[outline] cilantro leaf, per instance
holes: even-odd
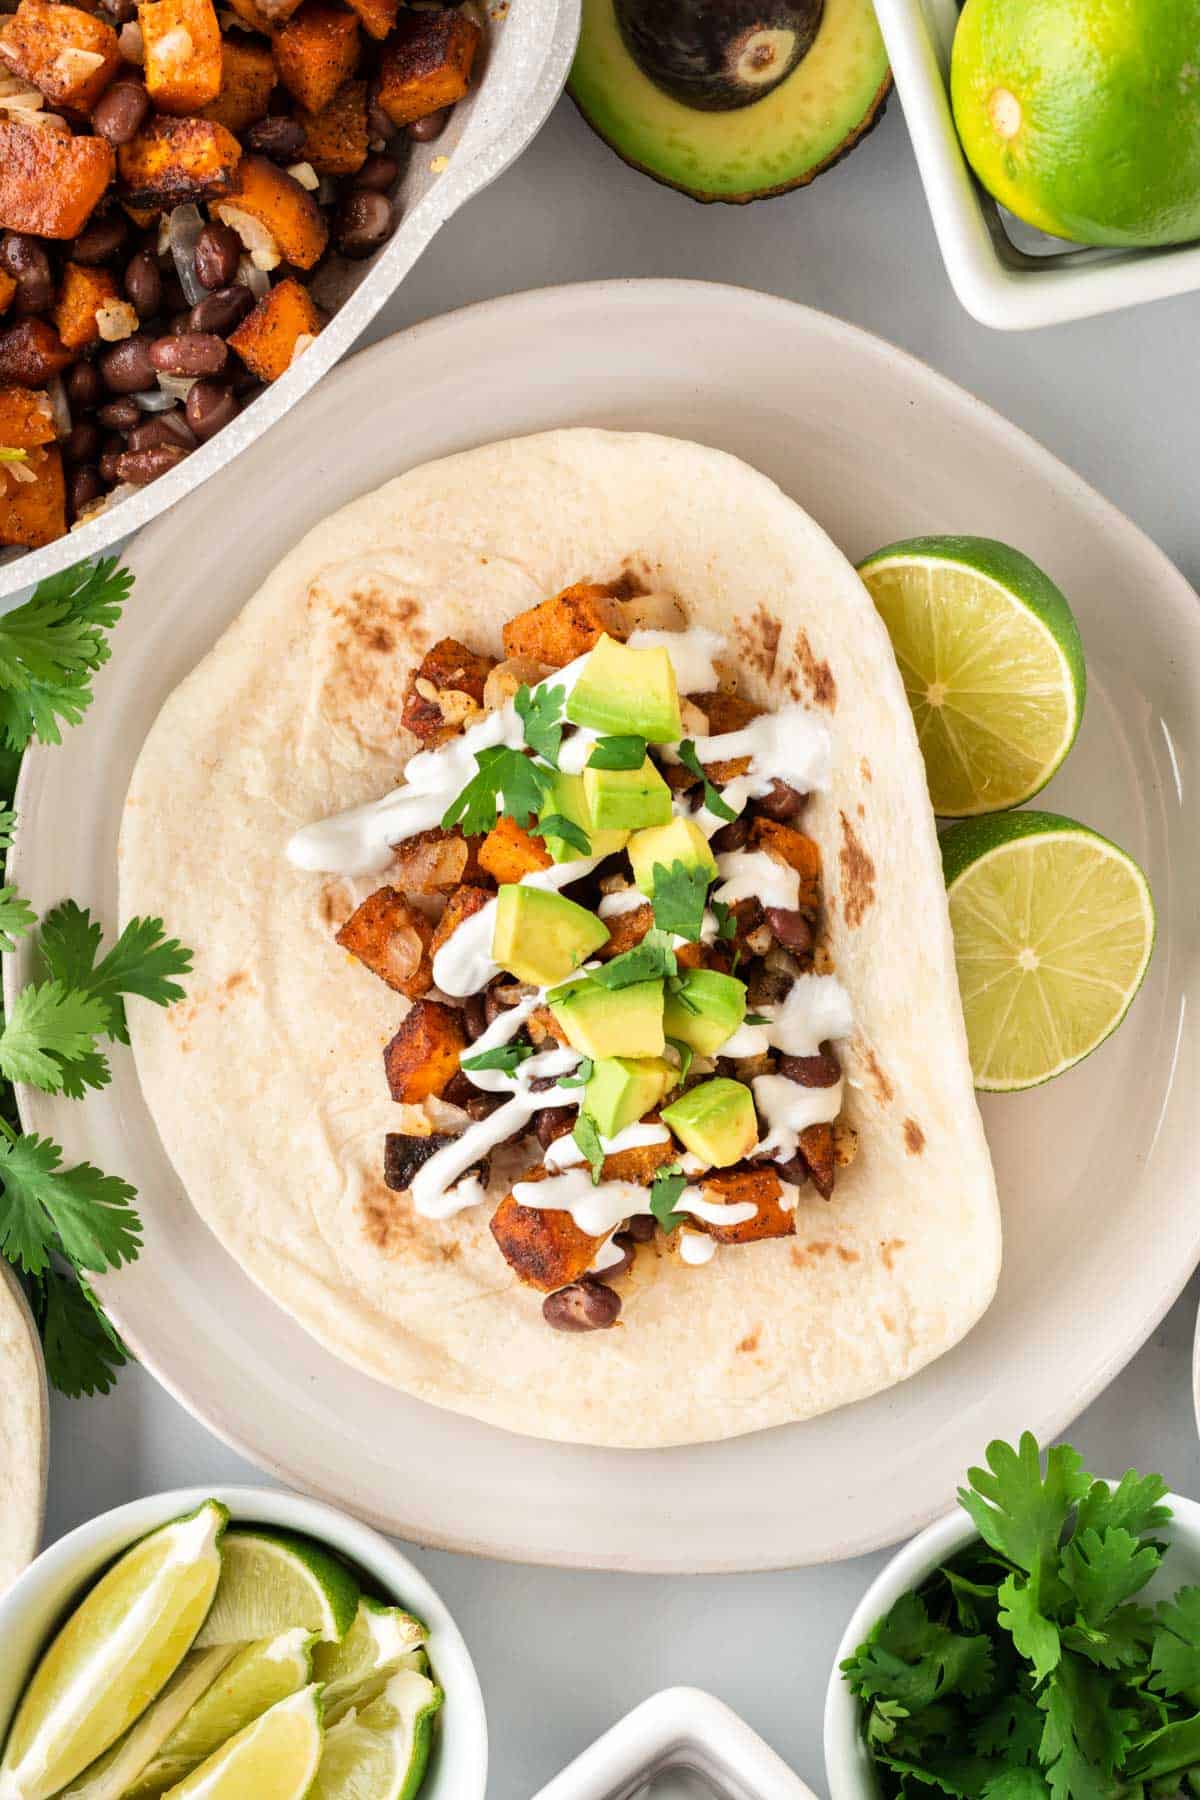
[[[13,809],[0,809],[0,852],[4,852],[11,848],[15,835],[17,815]]]
[[[573,1075],[567,1076],[558,1076],[557,1081],[558,1086],[567,1088],[582,1087],[586,1085],[592,1076],[594,1065],[592,1059],[584,1056],[580,1061]]]
[[[1014,1645],[1020,1655],[1031,1664],[1034,1682],[1038,1685],[1051,1674],[1061,1660],[1062,1646],[1057,1623],[1043,1616],[1037,1609],[1036,1597],[1028,1581],[1010,1574],[999,1588],[1000,1608],[997,1621],[1012,1637]]]
[[[687,1185],[687,1178],[677,1162],[657,1170],[650,1188],[650,1210],[665,1233],[669,1234],[687,1221],[687,1214],[675,1211],[673,1207]]]
[[[1060,1541],[1069,1512],[1091,1485],[1078,1453],[1068,1446],[1054,1446],[1048,1451],[1045,1481],[1041,1475],[1038,1445],[1031,1433],[1024,1433],[1017,1449],[998,1440],[988,1445],[987,1458],[991,1471],[974,1467],[967,1472],[972,1488],[959,1490],[958,1498],[985,1542],[1029,1576],[1033,1605],[1044,1612],[1056,1605],[1064,1593],[1057,1571]]]
[[[765,1015],[756,1012],[754,1013],[748,1013],[744,1016],[743,1023],[747,1025],[756,1026],[766,1025],[773,1022]]]
[[[605,988],[619,989],[638,982],[674,977],[678,969],[670,935],[653,926],[638,945],[591,972],[590,979]]]
[[[11,1081],[25,1081],[48,1092],[59,1092],[64,1084],[64,1065],[97,1056],[96,1041],[107,1029],[108,1011],[102,999],[67,988],[61,982],[52,980],[22,988],[9,1011],[0,1034],[0,1072]]]
[[[1039,1753],[1054,1800],[1113,1800],[1120,1786],[1112,1777],[1128,1745],[1128,1734],[1134,1719],[1129,1711],[1115,1706],[1103,1675],[1067,1652],[1039,1698],[1046,1717]]]
[[[1061,1631],[1063,1646],[1078,1653],[1101,1668],[1111,1671],[1132,1668],[1145,1663],[1153,1641],[1154,1631],[1154,1614],[1149,1608],[1132,1605],[1119,1606],[1104,1621],[1102,1627],[1092,1626],[1081,1618]]]
[[[531,690],[527,685],[521,684],[514,697],[514,707],[522,721],[525,743],[547,763],[557,768],[563,728],[561,716],[565,695],[565,688],[561,686],[547,688],[540,686]]]
[[[880,1623],[871,1637],[842,1667],[854,1691],[866,1697],[899,1701],[911,1712],[955,1692],[979,1697],[988,1691],[992,1677],[992,1647],[986,1635],[962,1636],[931,1618],[919,1594],[904,1594]]]
[[[48,1376],[54,1388],[71,1398],[109,1393],[114,1385],[117,1370],[130,1358],[86,1282],[51,1267],[34,1284],[31,1298],[42,1338]]]
[[[665,932],[679,935],[692,942],[698,942],[701,937],[708,889],[713,877],[705,866],[687,866],[678,858],[669,867],[663,864],[654,864],[652,902],[656,926]]]
[[[52,1251],[59,1247],[79,1266],[100,1271],[134,1259],[141,1245],[139,1217],[133,1208],[134,1190],[122,1180],[105,1175],[86,1162],[63,1170],[61,1148],[51,1141],[29,1133],[13,1141],[0,1135],[0,1178],[4,1190],[0,1200],[0,1253],[36,1276],[47,1268]]]
[[[102,931],[89,912],[68,899],[45,916],[40,933],[40,948],[48,974],[66,986],[100,1000],[107,1011],[106,1033],[123,1043],[128,1041],[123,997],[132,994],[164,1007],[183,997],[183,989],[171,978],[191,972],[193,954],[176,940],[165,938],[161,919],[132,918],[100,964],[95,963]]]
[[[717,920],[717,938],[722,941],[730,941],[736,936],[737,922],[730,903],[714,899],[711,903],[711,909]]]
[[[1179,1695],[1200,1686],[1200,1586],[1181,1589],[1175,1596],[1173,1603],[1159,1608],[1158,1627],[1154,1633],[1151,1660],[1151,1685],[1160,1692],[1169,1695]]]
[[[626,735],[613,735],[598,738],[589,757],[588,766],[600,770],[636,770],[641,768],[647,753],[647,741],[640,736]]]
[[[476,753],[478,772],[466,785],[444,813],[441,824],[443,830],[451,830],[458,823],[466,836],[481,835],[493,829],[500,810],[524,828],[541,806],[549,784],[548,772],[523,754],[505,745],[489,747]]]
[[[685,739],[678,745],[677,752],[680,762],[703,782],[703,806],[715,816],[727,822],[735,820],[739,815],[722,797],[719,791],[708,778],[704,766],[700,761],[693,740]]]
[[[1094,1529],[1079,1531],[1078,1526],[1063,1552],[1061,1563],[1062,1576],[1077,1601],[1083,1620],[1092,1627],[1101,1627],[1111,1614],[1149,1582],[1161,1562],[1161,1554],[1154,1545],[1144,1544],[1120,1527],[1110,1527],[1101,1534]]]
[[[15,951],[17,940],[25,935],[36,922],[36,913],[13,886],[0,887],[0,951],[7,953]]]
[[[1031,1767],[1009,1766],[987,1779],[983,1788],[983,1800],[1050,1800],[1051,1789],[1040,1770]]]
[[[469,1058],[462,1059],[460,1066],[467,1072],[490,1070],[499,1070],[507,1074],[513,1074],[520,1064],[535,1053],[532,1045],[517,1043],[509,1043],[487,1050]]]
[[[1043,1716],[1034,1702],[1023,1694],[1015,1692],[1007,1695],[974,1724],[971,1739],[977,1752],[985,1756],[1002,1756],[1010,1763],[1025,1765],[1033,1763],[1036,1759],[1043,1728]]]
[[[78,723],[91,701],[90,677],[110,655],[106,633],[117,621],[132,584],[132,575],[111,559],[79,564],[39,584],[30,600],[0,617],[0,728],[10,749],[22,749],[35,737],[44,743],[60,743],[62,725]]]
[[[693,1048],[681,1039],[668,1036],[665,1041],[670,1047],[674,1049],[679,1058],[679,1083],[686,1080],[695,1054]]]
[[[599,1131],[593,1118],[585,1112],[581,1111],[572,1132],[573,1138],[589,1164],[593,1185],[598,1185],[601,1179],[604,1157]]]
[[[586,834],[576,823],[559,813],[552,813],[544,816],[532,827],[532,835],[543,837],[553,836],[560,839],[586,857],[593,851],[591,841]]]
[[[1137,1537],[1166,1523],[1170,1518],[1170,1508],[1160,1504],[1167,1492],[1166,1483],[1160,1475],[1141,1476],[1131,1470],[1125,1473],[1116,1488],[1112,1489],[1103,1481],[1095,1481],[1078,1504],[1076,1532],[1092,1529],[1102,1533],[1110,1526],[1118,1526]]]
[[[1151,1782],[1200,1764],[1200,1713],[1175,1721],[1153,1733],[1133,1750],[1122,1772],[1129,1780]]]

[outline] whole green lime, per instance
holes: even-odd
[[[979,179],[996,199],[1032,227],[1082,243],[1113,246],[1162,246],[1200,237],[1200,0],[966,0],[953,44],[951,82],[954,116],[965,153]]]

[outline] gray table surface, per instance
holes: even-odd
[[[1200,458],[1200,411],[1195,402],[1200,295],[1034,334],[1000,335],[975,324],[953,298],[937,252],[898,102],[883,124],[849,160],[805,191],[747,208],[701,207],[629,171],[594,138],[565,100],[523,161],[447,226],[370,335],[377,336],[466,303],[526,288],[604,277],[667,276],[734,281],[823,308],[892,339],[975,392],[1059,454],[1143,527],[1195,582],[1200,578],[1200,540],[1193,501]],[[417,1550],[414,1555],[454,1611],[476,1658],[491,1719],[493,1800],[525,1800],[622,1713],[659,1687],[684,1682],[707,1687],[739,1710],[818,1791],[824,1790],[819,1719],[830,1662],[846,1617],[885,1557],[781,1574],[695,1580],[558,1573]],[[135,1368],[106,1401],[54,1403],[48,1539],[120,1501],[181,1484],[262,1479]],[[1070,1435],[1097,1471],[1159,1468],[1173,1488],[1200,1495],[1200,1454],[1191,1403],[1190,1350],[1200,1286],[1195,1281],[1140,1354]]]

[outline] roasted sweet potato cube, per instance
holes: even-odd
[[[273,35],[274,23],[253,0],[228,0],[229,6],[238,19],[249,28],[269,38]],[[301,0],[295,0],[297,6]]]
[[[89,114],[114,75],[121,61],[117,36],[113,28],[98,16],[58,0],[21,0],[21,4],[0,30],[0,63],[41,91],[53,106]]]
[[[599,960],[609,960],[637,946],[643,939],[654,923],[653,908],[648,900],[643,904],[624,912],[605,917],[603,921],[608,928],[610,935],[608,941],[593,953]]]
[[[0,115],[0,228],[57,239],[69,239],[78,235],[111,182],[114,166],[114,152],[106,140],[97,136],[71,136],[41,127],[31,127]]]
[[[520,882],[525,875],[550,866],[552,860],[540,840],[532,836],[512,819],[506,816],[498,819],[496,827],[486,836],[479,852],[480,866],[500,885]]]
[[[503,644],[507,657],[526,657],[553,667],[561,667],[593,648],[603,634],[622,637],[618,607],[604,587],[579,582],[509,620],[503,628]],[[435,15],[413,15],[423,19]]]
[[[29,449],[54,441],[55,427],[50,399],[46,393],[21,386],[0,387],[0,447],[15,449]]]
[[[69,349],[81,349],[98,340],[100,334],[96,315],[97,309],[119,298],[118,284],[110,271],[99,266],[87,266],[68,261],[65,265],[58,297],[53,314],[55,326],[64,345]]]
[[[4,271],[0,271],[0,315],[6,311],[16,293],[17,285],[15,278]]]
[[[211,205],[210,211],[237,230],[246,218],[263,228],[282,259],[301,269],[312,269],[326,248],[329,229],[320,208],[310,193],[283,169],[260,155],[244,155],[229,190]]]
[[[495,897],[494,891],[477,885],[463,885],[451,895],[444,912],[433,933],[429,952],[433,957],[461,924],[491,902]]]
[[[820,1123],[806,1128],[799,1135],[799,1148],[817,1192],[826,1200],[831,1198],[835,1183],[837,1163],[837,1146],[833,1123]]]
[[[60,373],[73,359],[72,354],[63,344],[55,328],[46,321],[38,319],[25,319],[0,332],[0,383],[33,388],[44,388],[53,375]]]
[[[304,110],[316,113],[330,103],[339,88],[355,73],[359,54],[359,23],[355,13],[321,0],[305,0],[293,16],[277,30],[272,48],[280,79]]]
[[[378,40],[383,40],[394,27],[399,9],[399,0],[348,0],[369,35]]]
[[[140,208],[167,208],[231,192],[242,156],[239,142],[224,126],[212,120],[190,117],[156,116],[131,141],[118,149],[118,169],[130,205]]]
[[[284,374],[296,358],[320,332],[324,319],[308,291],[301,283],[289,277],[276,283],[229,337],[228,342],[251,371],[263,382],[272,382]]]
[[[750,849],[764,851],[794,869],[799,877],[799,894],[797,909],[815,918],[820,908],[821,861],[819,848],[814,840],[792,826],[762,816],[752,822],[749,843]]]
[[[61,453],[57,445],[43,445],[25,451],[23,462],[0,466],[0,545],[34,548],[46,545],[66,533],[65,488]]]
[[[510,1193],[500,1204],[491,1221],[491,1231],[505,1259],[523,1282],[547,1294],[578,1279],[591,1265],[604,1238],[590,1236],[576,1226],[570,1212],[522,1206]],[[522,1177],[525,1182],[543,1180],[548,1172],[539,1166]]]
[[[669,1140],[665,1142],[638,1146],[605,1156],[602,1168],[602,1179],[607,1180],[620,1180],[649,1187],[657,1170],[678,1158],[680,1152],[674,1142]],[[646,1118],[651,1122],[657,1122],[657,1113],[651,1113]]]
[[[472,67],[482,36],[481,28],[463,12],[454,10],[405,11],[384,45],[380,59],[379,104],[398,127],[460,101],[468,91]]]
[[[738,1223],[716,1224],[695,1220],[696,1227],[721,1244],[742,1244],[766,1239],[795,1235],[795,1212],[782,1208],[783,1186],[776,1172],[768,1168],[726,1170],[705,1176],[701,1184],[705,1198],[722,1204],[754,1203],[758,1209],[754,1216]]]
[[[268,46],[245,38],[242,34],[234,33],[221,40],[221,71],[220,88],[215,98],[199,109],[202,117],[219,123],[236,135],[266,116],[272,91],[276,81],[274,61]]]
[[[460,1066],[460,1056],[467,1043],[460,1010],[436,1001],[420,998],[410,1009],[400,1027],[383,1052],[385,1070],[392,1099],[398,1102],[417,1103],[431,1096],[441,1096]]]
[[[565,1031],[548,1007],[538,1007],[530,1015],[525,1025],[534,1044],[548,1047],[555,1043],[566,1046],[567,1040]],[[570,1127],[573,1128],[574,1121],[568,1109],[561,1109],[568,1120]]]
[[[362,80],[344,83],[326,107],[315,113],[300,110],[296,116],[305,131],[304,157],[320,175],[338,176],[355,173],[363,166],[368,154],[369,144],[367,86]]]
[[[355,911],[337,934],[337,942],[394,990],[419,1000],[432,986],[430,943],[432,936],[431,923],[394,888],[384,886],[373,893]]]
[[[688,696],[704,712],[708,721],[708,735],[717,736],[740,730],[763,713],[763,708],[739,695],[722,689]]]
[[[479,837],[466,838],[458,829],[447,831],[435,827],[416,834],[393,847],[393,862],[389,873],[393,883],[406,893],[449,894],[462,884],[478,881],[481,873],[478,857]]]
[[[138,15],[144,47],[144,79],[154,107],[161,112],[178,115],[195,113],[217,97],[222,83],[222,39],[213,0],[139,0]]]
[[[404,726],[428,748],[441,744],[478,719],[482,713],[485,682],[495,660],[476,653],[454,638],[443,638],[434,644],[408,678],[401,719]]]

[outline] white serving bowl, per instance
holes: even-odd
[[[330,1506],[285,1491],[217,1486],[181,1489],[131,1502],[84,1524],[46,1549],[0,1600],[0,1745],[37,1659],[57,1625],[107,1566],[145,1534],[215,1497],[229,1508],[232,1523],[272,1526],[303,1533],[325,1543],[358,1566],[380,1592],[414,1612],[429,1628],[429,1655],[446,1697],[421,1800],[484,1800],[487,1772],[487,1723],[480,1686],[468,1649],[446,1606],[420,1571],[381,1535]]]
[[[952,284],[964,307],[980,322],[999,329],[1027,329],[1071,320],[1200,289],[1200,244],[1158,249],[1116,250],[1070,246],[1018,227],[1010,237],[1000,210],[974,179],[962,150],[954,124],[949,91],[950,52],[958,13],[957,0],[875,0],[875,10],[884,36],[943,258]],[[1021,248],[1027,242],[1044,253]]]
[[[960,1507],[912,1539],[881,1571],[855,1610],[840,1641],[827,1689],[824,1723],[824,1757],[831,1800],[877,1800],[879,1790],[859,1726],[859,1703],[841,1676],[840,1663],[851,1656],[870,1631],[902,1595],[919,1587],[939,1565],[977,1537],[973,1523]],[[1165,1501],[1173,1516],[1160,1533],[1172,1546],[1163,1568],[1146,1590],[1152,1598],[1168,1595],[1183,1587],[1200,1582],[1200,1504],[1170,1493]]]

